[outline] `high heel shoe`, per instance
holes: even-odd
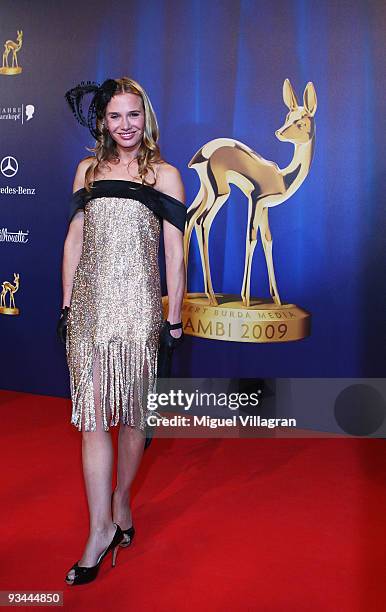
[[[120,542],[119,546],[123,548],[125,548],[129,546],[132,542],[134,538],[135,532],[134,525],[131,526],[131,527],[125,530],[121,530],[124,535],[124,539]]]
[[[89,567],[79,566],[77,561],[68,571],[64,582],[70,585],[76,585],[89,583],[97,577],[101,563],[110,550],[112,551],[112,567],[115,567],[118,548],[120,543],[124,538],[124,536],[120,526],[115,523],[116,529],[113,539],[106,549],[99,555],[96,565]],[[73,578],[68,579],[68,575],[73,569],[75,573]]]
[[[123,548],[125,548],[129,546],[132,542],[134,538],[135,532],[134,526],[132,523],[132,526],[126,530],[122,530],[123,536],[124,534],[124,539],[120,542],[119,546]],[[114,491],[113,491],[111,495],[111,506],[112,506]]]

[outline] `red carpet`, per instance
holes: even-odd
[[[96,581],[88,585],[71,587],[64,583],[65,572],[79,557],[87,538],[88,521],[80,460],[80,434],[70,423],[70,404],[68,400],[1,391],[3,480],[2,495],[1,590],[56,590],[64,592],[64,610],[159,611],[189,611],[336,612],[386,611],[386,446],[384,440],[334,439],[244,439],[178,440],[156,439],[146,452],[136,482],[132,507],[137,533],[132,548],[119,550],[115,570],[106,559]]]

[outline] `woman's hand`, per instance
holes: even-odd
[[[61,314],[59,320],[57,324],[57,335],[62,344],[66,345],[67,328],[68,318],[69,308],[70,307],[66,306],[61,310]]]
[[[180,338],[182,335],[183,334],[182,329],[179,329],[175,330],[170,330],[170,334],[175,338]]]
[[[171,329],[171,323],[167,320],[165,320],[161,329],[160,338],[160,344],[164,347],[169,350],[174,350],[183,340],[184,336],[182,328],[182,323],[180,322],[181,327],[175,329]]]
[[[182,324],[180,315],[178,318],[174,318],[169,315],[167,319],[167,323],[169,324],[169,332],[171,336],[177,339],[183,336],[183,332]],[[175,329],[173,329],[173,328],[176,323],[180,326]]]
[[[181,327],[176,329],[177,330],[170,329],[170,326],[176,324],[172,324],[167,320],[165,320],[162,325],[160,333],[158,358],[157,371],[157,377],[162,378],[170,378],[171,374],[172,361],[173,351],[183,342],[184,336],[182,329],[182,323],[180,322],[176,325],[181,325]],[[170,333],[174,331],[180,332],[179,337],[176,337]]]

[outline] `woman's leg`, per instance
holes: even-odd
[[[129,506],[130,500],[130,488],[138,469],[144,451],[145,437],[138,429],[121,423],[119,432],[118,443],[117,485],[114,491],[113,502],[113,520],[120,525],[121,529],[125,530],[132,526],[132,522],[131,511]]]
[[[82,455],[83,471],[88,503],[90,527],[89,537],[82,556],[79,560],[79,565],[88,567],[96,564],[98,557],[111,541],[115,532],[111,512],[111,492],[112,480],[113,448],[110,431],[104,431],[100,405],[99,383],[100,379],[100,366],[99,359],[95,359],[93,373],[94,400],[96,413],[96,431],[84,432],[84,423],[82,423]],[[67,575],[71,579],[74,574],[74,569]],[[110,415],[107,416],[109,423]]]
[[[130,489],[136,474],[143,455],[146,436],[137,428],[121,422],[119,431],[118,442],[117,483],[114,491],[112,507],[113,517],[114,522],[120,525],[122,530],[126,530],[132,526],[132,519],[130,507]],[[136,377],[132,380],[133,388],[132,404],[131,408],[135,421],[139,422],[141,418],[141,413],[146,412],[147,396],[146,388],[149,376],[149,365],[146,359],[142,366],[142,380]]]

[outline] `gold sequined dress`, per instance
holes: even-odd
[[[66,346],[67,361],[69,369],[72,404],[71,422],[80,430],[96,431],[94,396],[94,367],[99,364],[99,389],[103,426],[106,431],[120,422],[145,430],[147,417],[146,394],[155,391],[159,336],[163,318],[158,257],[160,233],[164,218],[183,232],[186,218],[186,208],[181,202],[146,185],[124,180],[101,180],[93,182],[91,195],[84,188],[72,194],[70,222],[78,209],[84,210],[83,242],[81,258],[75,272],[69,313]]]

